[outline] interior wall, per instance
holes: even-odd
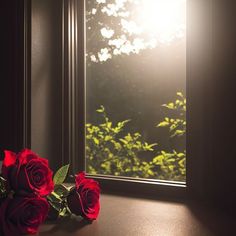
[[[188,185],[191,193],[195,197],[199,197],[211,204],[217,205],[231,210],[236,209],[236,193],[235,188],[236,184],[235,165],[236,167],[235,146],[236,122],[235,123],[236,107],[234,104],[236,100],[235,84],[236,72],[236,46],[235,42],[236,36],[236,30],[234,23],[236,20],[236,1],[229,1],[199,0],[197,1],[189,1],[189,23],[187,28],[189,33],[189,49],[187,57],[188,79],[187,85],[188,89],[187,102],[187,108],[188,112],[187,121],[187,140],[189,153],[187,149],[187,159]]]
[[[22,82],[24,78],[24,44],[23,46],[24,38],[24,26],[23,22],[24,16],[24,5],[23,1],[11,0],[13,1],[0,1],[1,21],[0,20],[1,31],[0,44],[1,58],[0,69],[1,73],[0,84],[0,161],[4,155],[3,151],[7,149],[17,152],[22,148],[23,142],[22,136],[23,130],[23,117],[22,113],[23,103],[23,84]]]
[[[206,194],[206,190],[208,187],[208,176],[209,164],[208,160],[211,154],[210,128],[209,124],[211,121],[211,109],[212,105],[211,100],[212,94],[211,89],[212,67],[212,29],[213,25],[212,18],[212,0],[207,1],[203,0],[197,0],[195,1],[188,1],[187,18],[187,135],[186,139],[187,145],[187,165],[186,169],[187,173],[187,184],[189,192],[191,193],[193,197],[204,199],[209,198]]]
[[[36,152],[50,161],[50,165],[55,168],[59,166],[62,159],[62,132],[61,128],[62,124],[62,47],[62,1],[58,0],[32,0],[32,61],[31,68],[32,72],[31,87],[31,148]]]
[[[232,0],[229,1],[215,1],[213,5],[213,19],[214,23],[212,31],[212,44],[213,52],[212,56],[213,66],[213,75],[211,79],[211,86],[210,90],[211,100],[211,118],[210,127],[211,135],[209,141],[211,145],[211,154],[209,157],[209,167],[208,171],[209,175],[209,187],[208,191],[211,199],[217,198],[224,208],[228,207],[233,212],[236,208],[236,193],[235,189],[236,183],[236,176],[235,172],[236,162],[235,140],[236,128],[236,108],[235,104],[236,98],[236,81],[236,29],[235,25],[236,19],[236,2]]]

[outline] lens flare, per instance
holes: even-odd
[[[139,16],[143,29],[156,38],[161,42],[170,42],[177,38],[181,38],[185,36],[186,26],[186,0],[142,0],[142,5]]]

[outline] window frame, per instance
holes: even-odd
[[[69,145],[69,163],[72,163],[74,173],[79,170],[84,172],[85,168],[85,91],[85,83],[86,72],[85,68],[86,64],[85,59],[85,0],[73,0],[66,3],[64,1],[64,24],[66,33],[64,39],[65,47],[68,53],[67,56],[68,56],[66,64],[68,65],[67,78],[67,82],[69,86],[69,94],[71,95],[67,102],[68,106],[70,109],[69,113],[71,114],[68,127],[72,142]],[[147,179],[139,179],[124,177],[97,175],[86,174],[87,177],[95,179],[99,182],[103,190],[107,192],[126,193],[133,193],[146,196],[147,197],[167,197],[183,199],[186,197],[187,188],[187,184],[179,182]]]

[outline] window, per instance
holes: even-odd
[[[158,1],[96,1],[71,0],[59,2],[46,2],[33,1],[32,8],[32,60],[31,64],[32,78],[30,82],[31,92],[31,123],[30,134],[31,148],[42,155],[48,157],[52,166],[56,169],[63,164],[71,163],[72,174],[79,170],[85,170],[88,175],[99,180],[103,189],[138,192],[147,192],[159,196],[163,194],[185,193],[185,123],[179,128],[170,132],[170,122],[180,116],[183,123],[185,119],[185,82],[186,78],[185,57],[185,24],[177,24],[173,31],[164,32],[159,24],[153,33],[148,23],[142,24],[143,32],[130,34],[127,30],[127,22],[136,21],[138,27],[151,9],[152,4],[156,5]],[[131,12],[133,15],[119,17],[109,16],[106,10],[101,13],[104,18],[103,25],[97,24],[98,11],[113,3],[127,6],[126,11]],[[168,171],[176,167],[170,164],[166,170],[160,164],[161,159],[166,158],[171,160],[180,154],[182,169],[182,174]],[[119,134],[114,138],[108,134],[96,137],[93,133],[93,129],[104,126],[104,119],[107,123],[103,130],[111,128]],[[102,153],[99,157],[112,158],[112,162],[108,160],[96,166],[93,161],[95,155],[89,155],[95,150]],[[127,37],[126,44],[119,55],[116,43],[118,36]],[[180,11],[180,21],[185,22],[185,1],[175,0],[184,7]],[[105,145],[113,145],[107,157],[103,154],[108,150],[100,147],[101,139],[105,140]],[[114,147],[119,149],[121,145],[121,151],[115,158],[123,158],[122,162],[114,162]],[[171,137],[176,130],[184,132],[181,137]],[[112,17],[120,22],[123,18],[123,25],[116,24],[108,20]],[[181,113],[176,111],[175,106],[179,103],[182,107]],[[160,0],[162,8],[166,10],[170,3],[166,5]],[[140,15],[139,3],[146,12]],[[161,35],[161,40],[157,41],[157,35]],[[132,146],[130,139],[136,139]],[[160,71],[157,70],[156,65],[160,66]],[[169,26],[171,30],[173,19]],[[94,27],[94,31],[87,28]],[[111,80],[107,79],[112,76]]]
[[[186,124],[186,45],[186,0],[90,0],[85,2],[86,66],[86,155],[86,171],[91,174],[98,175],[116,176],[185,182],[186,172],[185,160],[186,156],[185,138]]]

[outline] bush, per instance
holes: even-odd
[[[141,158],[140,156],[142,153],[154,151],[153,147],[157,145],[156,143],[150,144],[142,141],[141,134],[137,132],[132,134],[130,133],[125,133],[124,129],[131,120],[125,120],[118,123],[114,125],[109,119],[103,106],[101,106],[97,111],[101,115],[103,119],[103,123],[97,125],[89,124],[91,123],[86,124],[86,152],[88,172],[92,174],[99,174],[120,176],[139,177],[143,176],[140,167],[142,164]]]
[[[186,169],[186,151],[177,152],[176,150],[168,151],[161,150],[161,151],[156,150],[157,143],[148,144],[147,142],[143,141],[142,136],[139,132],[133,133],[128,133],[124,130],[130,121],[130,120],[121,121],[116,124],[112,123],[106,113],[104,106],[101,106],[97,111],[101,116],[103,120],[102,124],[94,125],[90,123],[86,124],[86,156],[88,172],[91,174],[98,174],[133,177],[158,179],[180,181],[185,181]],[[171,138],[185,138],[186,128],[186,99],[182,93],[178,92],[177,94],[178,98],[173,102],[162,105],[164,107],[175,112],[175,117],[165,117],[163,121],[159,122],[156,127],[161,127],[168,128]],[[151,161],[145,161],[145,156],[147,152],[157,153]]]
[[[152,177],[160,179],[180,181],[185,181],[186,177],[186,151],[185,149],[179,153],[175,150],[168,152],[163,150],[159,152],[157,156],[153,158],[153,160],[149,164],[153,172],[157,174]],[[161,105],[170,111],[174,111],[175,117],[165,117],[164,120],[158,123],[156,127],[163,127],[168,128],[171,138],[185,138],[186,130],[186,99],[182,93],[178,91],[177,95],[179,97],[173,102],[166,104]]]

